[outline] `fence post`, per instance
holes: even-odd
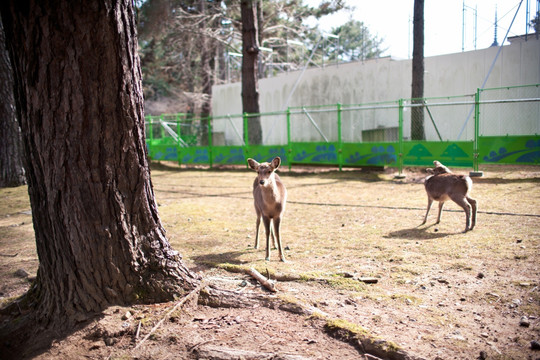
[[[342,171],[342,119],[342,113],[341,104],[337,102],[337,111],[338,131],[338,161],[339,171]]]
[[[181,137],[181,124],[180,115],[178,114],[176,114],[175,117],[177,129],[177,134],[180,139]]]
[[[482,177],[484,172],[479,171],[478,166],[479,149],[478,145],[479,135],[480,99],[480,93],[482,89],[478,88],[475,94],[474,115],[474,129],[473,152],[473,171],[468,174],[472,177]]]
[[[399,98],[398,103],[398,174],[395,178],[402,178],[406,177],[402,174],[403,166],[403,160],[404,156],[403,151],[403,118],[404,100]]]
[[[209,157],[209,165],[211,169],[213,166],[213,127],[212,125],[213,121],[213,117],[209,117],[208,120],[208,137]]]
[[[176,133],[179,139],[181,139],[181,126],[179,113],[175,115],[176,129]],[[178,165],[181,165],[182,152],[182,148],[179,143],[179,142],[176,143],[177,159]]]
[[[152,144],[153,136],[153,116],[148,116],[149,122],[149,137],[151,141]]]
[[[162,113],[160,116],[160,138],[163,138],[164,136],[164,129],[162,125],[161,126],[161,122],[164,122],[164,116]]]
[[[292,165],[292,155],[291,134],[291,125],[290,120],[291,115],[290,108],[289,106],[286,111],[287,129],[287,149],[288,153],[287,156],[289,171],[291,171]]]
[[[244,144],[244,148],[243,150],[246,157],[248,157],[250,156],[248,146],[249,148],[249,143],[248,124],[248,113],[244,112],[243,115],[243,126]],[[248,166],[247,161],[245,165]]]

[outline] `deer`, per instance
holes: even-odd
[[[260,163],[251,158],[247,160],[249,167],[257,172],[257,176],[254,180],[253,185],[253,191],[254,205],[257,216],[256,223],[256,228],[255,249],[259,248],[259,230],[261,217],[265,228],[266,238],[266,261],[270,261],[270,245],[269,241],[272,230],[271,224],[275,234],[275,240],[277,240],[277,247],[281,261],[286,262],[282,247],[280,232],[280,223],[285,210],[287,195],[287,190],[280,178],[275,172],[279,167],[281,163],[280,157],[276,157],[270,162],[264,162]],[[274,233],[272,237],[274,242]]]
[[[430,175],[426,177],[425,183],[424,183],[428,198],[427,210],[422,225],[426,223],[429,212],[434,200],[439,202],[439,211],[436,224],[440,223],[442,211],[445,201],[452,200],[457,204],[464,209],[466,217],[466,224],[464,233],[473,229],[476,223],[477,205],[477,201],[469,196],[473,184],[470,176],[454,174],[449,169],[438,161],[434,161],[435,168],[431,169],[429,168],[425,170]],[[472,222],[471,219],[471,209],[472,211]]]

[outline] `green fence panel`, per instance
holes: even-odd
[[[405,166],[433,166],[433,160],[437,160],[449,167],[473,167],[473,141],[449,141],[445,142],[417,141],[408,141],[403,143],[404,163]]]
[[[179,162],[183,164],[210,164],[210,147],[182,147],[180,151],[180,157]]]
[[[148,154],[151,159],[155,160],[178,161],[178,150],[176,142],[171,139],[167,139],[151,140],[147,140],[146,145],[147,143]]]
[[[398,147],[398,142],[393,142],[391,143],[346,143],[342,144],[343,166],[349,167],[360,166],[398,166],[398,155],[397,151]]]
[[[489,163],[504,164],[521,164],[540,165],[540,135],[531,135],[529,136],[479,136],[479,162],[485,164]]]
[[[276,157],[280,156],[282,165],[288,165],[289,161],[287,147],[284,145],[275,145],[271,146],[263,145],[249,145],[247,152],[247,157],[252,158],[259,162],[269,162]]]
[[[523,164],[540,165],[540,84],[490,89],[479,89],[476,94],[458,96],[423,99],[425,141],[412,140],[411,101],[403,98],[396,102],[370,104],[344,105],[340,104],[291,108],[281,112],[229,116],[210,119],[190,119],[184,114],[145,116],[148,153],[151,159],[175,161],[185,164],[200,164],[245,165],[249,156],[260,162],[270,161],[278,155],[289,168],[293,164],[322,165],[354,167],[367,166],[397,166],[401,172],[402,166],[432,166],[434,160],[438,160],[451,167],[472,167],[478,172],[478,163]],[[264,145],[248,145],[248,119],[260,118]],[[208,123],[208,140],[204,127]]]
[[[240,146],[213,146],[212,149],[212,160],[213,164],[228,165],[241,165],[246,164],[247,158],[244,152],[244,147]]]
[[[291,145],[292,152],[290,162],[296,164],[332,165],[338,165],[338,143],[324,142],[325,143],[303,142],[293,142]]]

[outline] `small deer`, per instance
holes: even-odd
[[[266,233],[266,261],[270,260],[270,245],[269,240],[271,232],[271,221],[273,224],[273,228],[281,261],[286,262],[282,247],[280,235],[280,228],[281,218],[285,210],[287,191],[279,176],[274,172],[281,165],[281,159],[277,156],[270,163],[266,162],[260,163],[250,157],[247,161],[251,169],[257,171],[257,176],[253,183],[253,193],[255,210],[257,214],[255,248],[257,249],[259,245],[259,228],[261,219],[262,218]],[[274,233],[272,237],[274,241]]]
[[[425,181],[425,187],[428,197],[428,205],[424,220],[421,225],[425,224],[433,201],[439,201],[439,211],[436,224],[440,223],[444,202],[450,199],[464,209],[466,216],[466,226],[464,232],[473,230],[476,222],[477,206],[477,201],[468,195],[472,188],[472,179],[468,176],[454,174],[445,166],[438,161],[434,161],[435,168],[431,169],[426,169],[427,173],[432,174],[427,177]],[[471,207],[472,209],[472,223],[471,220]]]

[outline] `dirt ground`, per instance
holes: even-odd
[[[434,225],[438,207],[434,205],[426,225],[421,226],[427,201],[422,182],[425,175],[420,169],[406,169],[406,179],[395,179],[395,170],[373,171],[306,168],[281,169],[279,173],[288,189],[288,205],[282,225],[282,235],[287,263],[278,262],[278,253],[273,249],[270,262],[264,260],[264,247],[253,249],[255,224],[251,187],[255,174],[246,168],[197,169],[162,163],[153,165],[152,179],[162,221],[171,244],[181,253],[189,267],[201,274],[207,284],[247,295],[259,294],[275,300],[275,304],[299,304],[305,309],[312,309],[312,315],[298,314],[284,306],[258,306],[243,308],[214,308],[191,303],[172,311],[175,303],[109,308],[99,317],[67,334],[57,334],[44,346],[10,350],[20,351],[20,358],[51,359],[234,359],[375,359],[370,355],[362,355],[361,346],[331,333],[335,326],[346,328],[361,337],[384,341],[410,358],[445,359],[540,359],[540,353],[531,342],[540,340],[540,167],[485,167],[483,178],[474,178],[473,196],[479,205],[477,227],[464,234],[464,214],[454,203],[446,203],[441,224]],[[5,305],[27,290],[38,266],[30,208],[25,187],[0,190],[0,305]],[[276,280],[277,293],[270,293],[241,270],[252,267]],[[377,283],[364,283],[364,278],[375,279]],[[3,323],[13,320],[3,315]]]

